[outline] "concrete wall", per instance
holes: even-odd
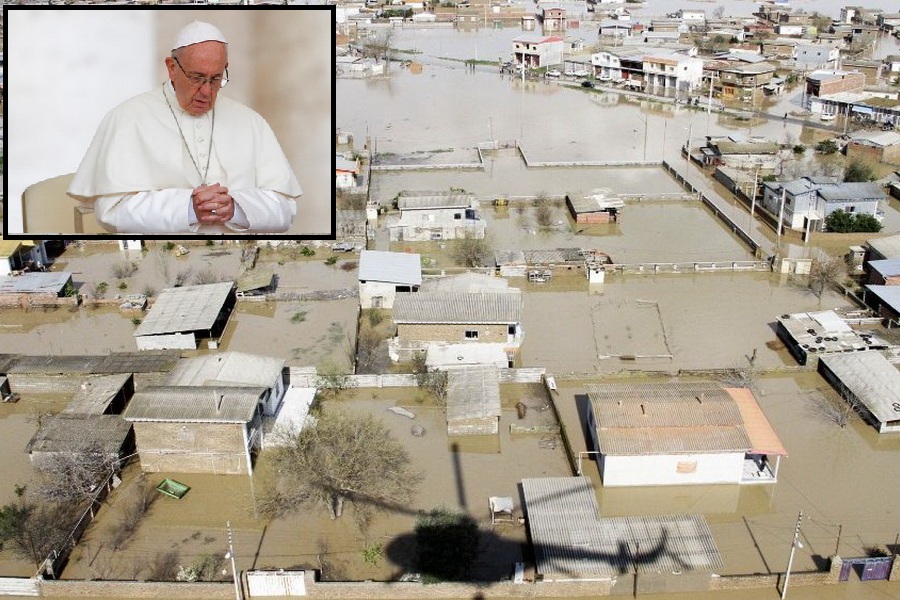
[[[506,343],[509,338],[508,325],[460,324],[397,324],[397,335],[403,345],[418,342],[443,341],[457,343]],[[478,331],[478,339],[469,339],[465,337],[465,331]]]
[[[200,582],[196,583],[111,581],[46,580],[40,582],[41,595],[45,597],[78,598],[152,598],[185,599],[210,598],[233,599],[235,595],[234,583],[220,583]]]
[[[742,475],[744,453],[713,453],[705,454],[639,456],[603,456],[603,487],[647,485],[666,485],[739,483]],[[693,471],[689,470],[695,465]]]
[[[197,472],[237,474],[248,474],[247,455],[243,434],[244,425],[227,423],[180,423],[134,422],[136,444],[143,470],[149,472]]]
[[[364,283],[360,283],[359,288],[360,307],[363,309],[369,309],[373,308],[373,298],[380,297],[381,301],[380,308],[388,309],[392,309],[396,293],[396,284],[370,281]]]
[[[22,395],[29,394],[75,394],[80,388],[81,383],[85,380],[85,376],[72,374],[58,375],[52,375],[17,373],[11,373],[7,375],[11,391]]]
[[[194,333],[183,334],[179,333],[164,335],[156,335],[136,336],[135,340],[138,350],[153,350],[170,349],[193,350],[197,349],[197,342]]]
[[[60,297],[53,293],[39,294],[41,293],[5,293],[0,295],[0,308],[16,308],[27,309],[33,307],[52,307],[57,306],[61,307],[78,306],[78,301],[77,297]]]
[[[448,422],[448,435],[452,436],[479,435],[496,435],[499,430],[499,418],[495,417],[489,417],[487,418],[479,418],[455,420]]]

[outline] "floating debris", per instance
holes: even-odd
[[[415,419],[415,414],[404,408],[395,406],[386,409],[396,414],[407,417],[411,419]]]
[[[415,424],[411,429],[412,436],[421,437],[425,436],[427,432],[425,427],[419,424]]]

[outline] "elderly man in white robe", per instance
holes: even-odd
[[[222,33],[212,24],[195,21],[180,30],[170,56],[165,59],[169,79],[160,87],[132,98],[112,110],[103,120],[67,192],[81,203],[92,205],[97,221],[109,232],[129,234],[279,233],[289,229],[296,211],[296,199],[303,193],[271,128],[258,113],[218,93],[227,82],[227,43]]]

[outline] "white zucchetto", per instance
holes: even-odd
[[[219,29],[213,25],[205,22],[195,21],[182,28],[177,37],[172,49],[173,50],[186,46],[208,41],[215,41],[227,44],[225,37]]]

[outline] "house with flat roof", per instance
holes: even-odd
[[[865,300],[885,321],[887,327],[900,326],[900,286],[894,285],[866,285],[864,296]]]
[[[392,310],[392,320],[397,328],[396,336],[389,342],[389,352],[393,360],[408,360],[414,352],[424,351],[431,343],[478,344],[502,344],[511,365],[525,336],[522,327],[523,298],[519,290],[512,288],[505,292],[488,292],[468,293],[462,292],[398,293]]]
[[[494,366],[472,366],[463,368],[452,368],[447,371],[448,379],[446,405],[448,436],[470,435],[497,435],[499,431],[499,421],[501,414],[501,403],[499,387],[499,370]]]
[[[169,288],[162,291],[133,334],[139,350],[176,349],[195,350],[201,340],[207,339],[214,347],[222,335],[236,303],[235,283],[230,281],[218,283]]]
[[[780,315],[776,321],[776,334],[799,364],[814,366],[820,357],[831,354],[870,350],[884,350],[890,345],[871,331],[863,329],[856,331],[839,315],[833,310],[823,311]]]
[[[879,351],[866,351],[846,354],[838,354],[821,357],[819,361],[818,372],[837,390],[844,400],[851,403],[858,412],[881,433],[900,433],[900,371]]]
[[[883,259],[900,258],[900,233],[866,240],[866,254],[865,259],[866,263],[876,260]]]
[[[358,273],[360,305],[362,309],[392,309],[398,292],[416,292],[422,284],[421,256],[416,253],[409,253],[368,250],[361,250]]]
[[[868,265],[869,269],[869,276],[868,283],[874,285],[890,285],[888,286],[900,285],[900,257],[897,258],[869,261]]]
[[[40,240],[14,240],[4,239],[0,235],[0,276],[10,275],[13,271],[18,271],[28,268],[35,268],[39,270],[48,264],[49,260],[44,242]]]
[[[880,220],[884,216],[879,204],[886,199],[885,193],[880,185],[874,182],[844,182],[832,177],[803,177],[790,181],[781,181],[763,182],[763,197],[761,203],[772,215],[782,215],[784,226],[797,231],[823,231],[826,217],[836,210],[857,214],[869,214]]]
[[[233,351],[186,358],[182,358],[172,371],[164,385],[184,387],[209,387],[266,388],[262,401],[263,414],[271,416],[276,414],[289,386],[289,370],[283,359]]]
[[[781,456],[788,454],[749,389],[743,388],[725,388],[714,382],[692,382],[674,381],[665,383],[625,384],[588,384],[588,428],[595,448],[599,453],[598,464],[604,487],[666,485],[776,483]]]
[[[118,465],[117,461],[133,453],[134,441],[131,424],[118,415],[105,414],[81,415],[62,413],[53,416],[44,421],[25,447],[35,468],[40,471],[47,467],[53,467],[73,456],[88,456],[96,463],[97,469],[102,471],[104,465]],[[98,473],[98,477],[108,476],[108,472]]]
[[[388,224],[390,241],[423,241],[468,238],[484,239],[487,224],[478,213],[479,205],[472,194],[449,192],[427,192],[425,193],[401,193],[397,200],[397,206],[400,212],[399,220]]]
[[[76,295],[71,272],[35,272],[25,272],[15,276],[8,275],[0,277],[0,305],[12,305],[39,306],[43,304],[55,305],[60,297]]]
[[[549,67],[562,64],[563,54],[565,43],[563,37],[553,36],[546,36],[541,34],[525,33],[514,38],[512,42],[512,50],[513,62],[526,68],[533,69]]]
[[[224,385],[208,386],[160,386],[148,388],[135,393],[122,417],[133,425],[137,450],[144,472],[195,472],[225,474],[253,474],[253,459],[262,445],[262,414],[268,387],[236,387]]]
[[[893,131],[863,131],[853,134],[845,147],[845,153],[848,159],[856,159],[878,163],[883,163],[895,165],[900,165],[900,133]]]
[[[616,579],[627,573],[637,573],[646,590],[671,589],[709,589],[709,580],[725,566],[704,515],[657,515],[622,517],[602,517],[591,481],[586,476],[523,478],[521,485],[527,527],[534,551],[536,577],[544,581],[590,580],[596,587],[596,597],[609,595]]]

